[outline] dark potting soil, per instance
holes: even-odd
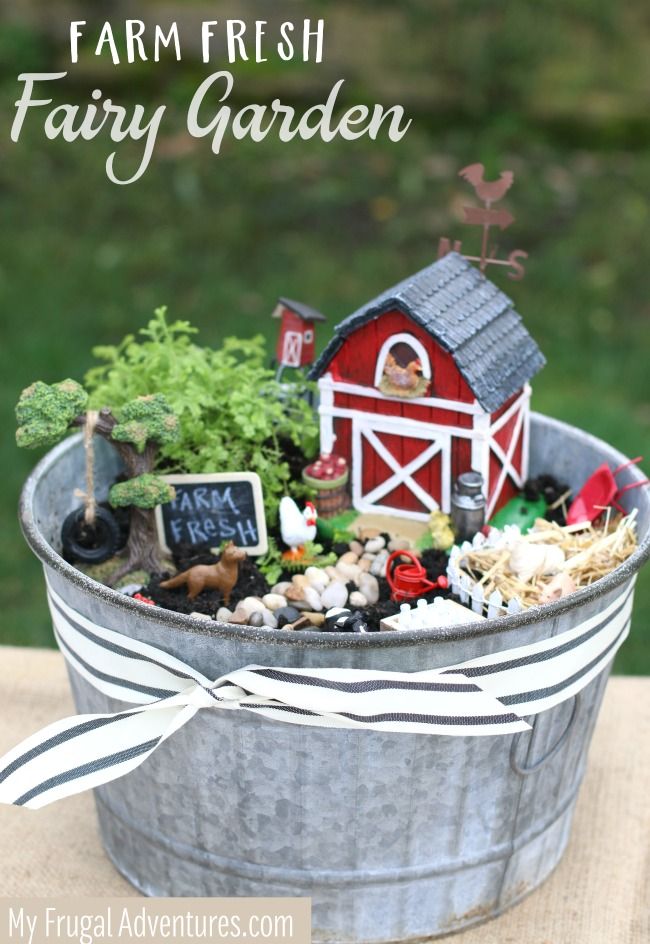
[[[167,573],[152,578],[149,583],[141,592],[159,606],[184,614],[196,612],[214,616],[219,608],[225,604],[222,594],[217,591],[206,591],[200,594],[192,601],[188,599],[185,587],[170,589],[161,587],[160,583],[171,575]],[[262,596],[270,591],[269,583],[250,557],[246,558],[240,566],[238,581],[232,593],[229,607],[232,611],[237,603],[247,596]],[[391,591],[387,579],[379,577],[378,581],[379,587],[379,598],[377,603],[368,607],[363,612],[370,631],[379,631],[381,620],[399,612],[400,604],[391,600]],[[199,564],[213,564],[217,559],[206,546],[180,545],[175,549],[174,562],[179,572]],[[422,551],[421,560],[429,579],[433,581],[446,572],[448,558],[445,552],[432,549]],[[431,603],[436,595],[446,597],[451,595],[449,590],[437,589],[424,597]],[[280,578],[291,580],[292,572],[288,571]],[[349,593],[357,588],[351,581],[348,586]],[[337,548],[325,547],[323,551],[328,552]],[[349,549],[345,544],[340,553]]]
[[[188,600],[185,586],[175,589],[163,588],[159,584],[171,575],[167,573],[153,578],[142,591],[143,596],[150,598],[159,606],[184,614],[196,612],[214,616],[219,608],[225,605],[222,593],[216,591],[205,591],[192,600]],[[237,603],[248,596],[264,596],[270,589],[268,582],[251,558],[247,558],[240,564],[238,580],[230,597],[229,608],[233,611]],[[196,546],[179,546],[174,556],[175,564],[180,572],[198,564],[214,564],[218,558],[206,548],[198,550]]]
[[[566,483],[562,483],[550,474],[543,474],[535,478],[528,479],[525,483],[523,489],[524,496],[527,500],[536,501],[541,495],[545,499],[549,507],[570,490]],[[568,509],[571,501],[571,496],[557,508],[547,511],[545,517],[561,526],[566,524],[565,508]]]

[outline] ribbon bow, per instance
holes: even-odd
[[[276,721],[313,726],[452,736],[493,736],[529,730],[525,716],[546,710],[575,695],[604,669],[628,634],[632,607],[633,582],[629,583],[606,609],[561,635],[452,666],[412,673],[338,668],[284,668],[249,665],[212,681],[166,652],[96,624],[70,607],[50,586],[48,597],[57,642],[68,663],[89,683],[107,696],[138,706],[110,714],[79,715],[53,723],[0,758],[0,802],[36,809],[62,798],[111,781],[138,767],[160,744],[186,724],[200,709],[247,710]]]

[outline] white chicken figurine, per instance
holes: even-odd
[[[302,513],[293,498],[286,496],[281,499],[279,508],[280,528],[283,542],[290,550],[283,552],[283,558],[298,560],[304,555],[304,545],[308,542],[312,542],[316,536],[316,529],[317,511],[312,502],[307,502]]]

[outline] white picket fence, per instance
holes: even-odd
[[[486,597],[484,587],[471,579],[469,575],[461,569],[460,564],[463,554],[483,544],[482,535],[477,535],[472,544],[465,542],[460,547],[455,547],[451,550],[447,571],[450,589],[458,596],[463,604],[469,604],[474,612],[484,615],[489,619],[500,616],[517,614],[523,610],[523,606],[518,598],[514,597],[505,604],[501,593],[497,588]]]

